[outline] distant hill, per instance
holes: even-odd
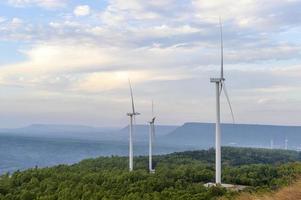
[[[83,139],[90,139],[101,140],[110,138],[109,132],[115,131],[119,129],[117,128],[105,127],[104,128],[100,127],[94,127],[79,125],[73,125],[51,124],[33,124],[28,126],[19,128],[5,129],[0,129],[0,133],[5,134],[13,134],[25,136],[38,137],[60,138]]]
[[[301,126],[284,126],[262,125],[238,124],[222,124],[221,128],[222,130],[222,144],[229,146],[261,147],[266,147],[270,148],[271,144],[271,140],[273,140],[274,148],[284,148],[285,144],[285,139],[288,139],[288,147],[291,149],[296,149],[300,148],[301,142]],[[176,144],[197,146],[205,148],[214,146],[215,136],[215,124],[211,123],[185,123],[184,125],[176,129],[163,138],[164,142],[172,144]]]
[[[135,127],[134,136],[134,140],[143,141],[144,141],[148,140],[149,128],[149,126],[147,125],[136,125]],[[157,138],[168,135],[168,134],[172,132],[178,128],[178,126],[164,125],[156,125],[155,129],[155,133]],[[114,135],[115,137],[120,139],[127,140],[129,133],[129,126],[127,126],[116,132],[112,132],[112,135],[115,139]]]
[[[48,133],[71,132],[75,132],[79,133],[80,132],[84,133],[95,132],[105,132],[109,131],[116,130],[116,128],[112,128],[106,127],[102,128],[98,127],[93,127],[81,125],[73,125],[55,124],[32,124],[32,125],[25,127],[14,129],[15,131],[22,132],[28,132],[35,133],[33,132],[44,133]]]
[[[222,124],[222,145],[227,146],[256,147],[271,148],[271,141],[273,141],[273,147],[283,149],[285,146],[285,139],[287,139],[289,149],[300,150],[301,144],[301,126],[284,126],[262,125],[240,124]],[[13,134],[25,136],[74,139],[93,140],[111,140],[127,142],[128,140],[129,130],[128,126],[121,128],[99,127],[95,127],[76,125],[44,124],[34,124],[26,127],[11,129],[0,129],[0,134]],[[182,146],[189,146],[193,149],[198,149],[212,147],[214,146],[215,134],[215,123],[196,123],[190,122],[181,126],[163,125],[156,125],[156,143],[161,145]],[[149,127],[146,123],[145,125],[136,125],[134,133],[134,141],[140,142],[144,142],[148,140]]]
[[[117,140],[126,141],[128,140],[129,130],[128,126],[123,128],[101,127],[94,127],[79,125],[73,125],[51,124],[34,124],[25,127],[9,129],[0,129],[0,133],[5,134],[13,134],[25,136],[38,137],[61,138],[81,139],[98,140]],[[136,125],[134,133],[134,140],[139,141],[144,141],[148,140],[149,125]],[[174,130],[179,126],[158,125],[156,127],[156,136],[158,137],[166,135]]]

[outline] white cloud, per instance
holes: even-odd
[[[0,17],[0,23],[7,21],[6,20],[6,18],[4,17]]]
[[[12,34],[17,35],[19,34],[22,35],[22,33],[21,29],[23,29],[27,27],[23,25],[25,24],[22,18],[15,17],[11,19],[5,19],[1,22],[0,23],[2,23],[0,28],[0,32],[3,32],[1,40],[2,39],[6,39],[5,36],[8,35]]]
[[[71,89],[76,91],[88,93],[96,93],[104,91],[109,91],[118,89],[123,88],[127,85],[128,78],[132,78],[131,79],[136,82],[141,82],[146,79],[150,77],[149,73],[146,72],[141,70],[142,71],[131,71],[130,73],[127,71],[118,71],[98,72],[88,73],[83,75],[78,82],[73,85]]]
[[[19,18],[16,17],[12,19],[11,22],[12,27],[15,27],[16,28],[22,25],[23,24],[23,20]]]
[[[204,30],[194,27],[191,26],[186,24],[182,25],[178,25],[173,27],[163,24],[159,26],[147,27],[149,28],[141,27],[136,28],[138,27],[129,28],[130,31],[135,34],[136,37],[141,38],[155,38],[170,37],[180,35],[180,36],[192,34],[202,33]]]
[[[80,16],[86,16],[90,14],[90,7],[87,5],[80,5],[76,7],[73,12],[75,14],[73,15]]]
[[[26,86],[34,88],[45,88],[51,90],[54,88],[61,92],[69,91],[78,92],[95,92],[120,89],[124,87],[126,81],[128,76],[135,82],[140,82],[170,80],[179,80],[193,77],[186,69],[177,69],[177,67],[191,61],[187,60],[180,61],[191,51],[179,51],[184,55],[180,57],[177,48],[162,49],[154,47],[150,48],[126,49],[114,47],[100,47],[96,45],[79,43],[69,43],[65,41],[58,41],[58,42],[38,44],[27,50],[21,51],[27,58],[26,60],[18,63],[1,67],[0,74],[0,83],[6,85],[13,85]],[[179,58],[174,59],[175,55]]]

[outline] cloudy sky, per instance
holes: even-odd
[[[47,123],[80,124],[98,126],[122,126],[127,124],[128,120],[125,114],[130,110],[129,91],[127,81],[128,77],[132,79],[137,110],[143,114],[137,119],[138,123],[144,123],[149,120],[151,113],[151,99],[155,101],[155,110],[160,124],[180,124],[190,121],[213,122],[215,101],[214,85],[209,82],[209,78],[218,75],[219,65],[219,36],[218,17],[222,17],[224,26],[225,66],[226,83],[231,100],[237,123],[276,124],[301,125],[300,117],[301,113],[301,27],[300,0],[157,0],[150,1],[134,0],[0,0],[0,127],[17,127],[35,123]],[[222,97],[222,121],[231,123],[231,116],[224,97]]]

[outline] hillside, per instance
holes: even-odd
[[[258,147],[270,148],[271,140],[273,140],[274,148],[278,148],[283,149],[285,146],[285,139],[289,140],[288,141],[288,145],[289,149],[299,149],[301,144],[301,127],[297,126],[284,126],[262,125],[240,124],[222,124],[222,141],[223,145],[228,146]],[[210,123],[186,123],[167,135],[164,139],[167,143],[177,144],[181,144],[199,146],[205,148],[212,147],[214,144],[214,137],[215,129],[214,124]]]
[[[214,180],[214,150],[209,150],[182,152],[159,156],[155,156],[154,159],[156,170],[156,174],[149,174],[147,170],[147,157],[135,157],[135,171],[131,173],[127,170],[128,163],[126,157],[102,157],[95,159],[88,159],[73,165],[60,165],[55,167],[45,168],[37,168],[15,173],[11,175],[4,175],[0,177],[0,199],[18,199],[22,200],[39,199],[49,200],[56,199],[66,199],[70,200],[79,199],[87,200],[94,199],[110,199],[137,200],[144,199],[148,200],[155,199],[170,199],[183,200],[198,199],[202,200],[215,199],[219,197],[224,197],[232,200],[239,193],[230,191],[218,187],[206,188],[203,184]],[[301,174],[301,158],[300,153],[292,151],[271,150],[227,147],[222,149],[223,153],[223,182],[228,183],[248,185],[252,191],[263,190],[268,191],[283,187],[296,177]]]
[[[301,179],[298,180],[298,181],[289,186],[282,188],[278,191],[273,193],[269,193],[260,195],[253,195],[246,193],[243,194],[239,196],[236,200],[297,200],[301,199]]]

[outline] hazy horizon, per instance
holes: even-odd
[[[22,126],[6,127],[0,127],[0,129],[13,129],[24,128],[37,125],[48,126],[78,126],[96,128],[103,128],[114,129],[116,130],[125,128],[129,126],[129,124],[119,125],[104,126],[100,125],[101,126],[96,126],[85,124],[80,124],[62,123],[34,123],[30,124],[26,124]],[[296,127],[300,127],[301,125],[295,125],[277,124],[273,124],[253,123],[233,123],[229,122],[225,123],[222,122],[221,124],[225,124],[242,125],[251,125],[270,126],[281,126]],[[185,122],[177,124],[169,124],[157,123],[156,126],[177,126],[179,127],[185,125],[183,124],[191,123],[210,124],[215,124],[215,122],[202,122],[192,121],[189,121]],[[150,126],[146,123],[139,123],[135,125],[138,126]]]

